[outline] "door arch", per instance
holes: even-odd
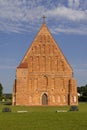
[[[45,92],[42,96],[42,105],[48,105],[48,97],[46,93]]]

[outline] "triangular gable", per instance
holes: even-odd
[[[58,57],[60,59],[62,65],[62,61],[64,62],[63,65],[64,64],[66,68],[72,72],[73,71],[72,68],[65,57],[58,45],[52,36],[52,35],[46,25],[46,23],[43,23],[40,29],[35,38],[30,47],[26,53],[23,59],[18,67],[18,68],[22,68],[23,66],[27,68],[28,67],[27,63],[28,65],[27,61],[28,63],[28,57],[34,55],[40,55],[40,54],[39,50],[40,49],[41,49],[40,51],[43,51],[40,53],[43,53],[44,49],[45,49],[46,52],[44,52],[45,54],[46,55],[53,56],[54,55]],[[49,49],[50,48],[49,52],[50,50],[49,54],[46,54],[47,50],[48,49]],[[41,55],[45,55],[44,54],[41,54]],[[37,52],[34,51],[36,50]]]

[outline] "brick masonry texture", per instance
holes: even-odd
[[[45,22],[44,21],[40,29],[30,47],[26,53],[23,59],[19,65],[16,70],[16,77],[13,89],[13,105],[17,105],[24,106],[22,105],[31,106],[44,106],[42,105],[54,106],[77,105],[78,105],[78,99],[77,92],[76,81],[73,76],[73,72],[72,68],[63,54],[57,43],[56,43]]]

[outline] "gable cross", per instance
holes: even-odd
[[[44,23],[46,18],[47,18],[44,14],[43,16],[42,19],[43,17],[43,21]]]

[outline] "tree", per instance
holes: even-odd
[[[1,83],[0,84],[0,101],[2,99],[3,89],[3,87]]]
[[[79,97],[79,101],[87,102],[87,83],[85,86],[77,87],[77,91],[82,95]]]

